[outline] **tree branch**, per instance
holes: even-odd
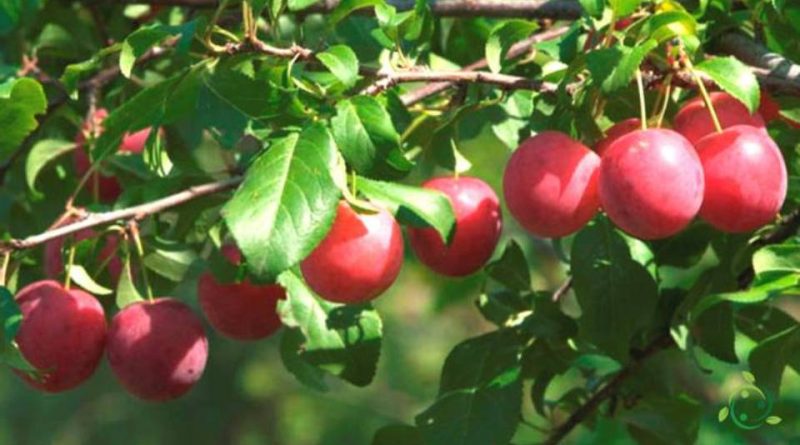
[[[506,60],[513,60],[527,53],[532,50],[533,45],[541,42],[555,39],[565,34],[569,28],[565,26],[542,31],[518,42],[511,46],[505,56]],[[401,96],[401,101],[407,106],[413,105],[429,97],[439,93],[453,86],[454,82],[435,82],[405,94]],[[462,72],[468,72],[480,70],[488,67],[488,62],[486,58],[483,58],[461,69]]]
[[[10,251],[28,249],[44,243],[82,230],[123,220],[139,219],[185,203],[196,198],[224,191],[235,187],[242,181],[242,177],[237,176],[231,178],[194,186],[182,191],[154,201],[123,209],[100,213],[88,213],[82,218],[75,222],[48,230],[39,234],[22,239],[13,239],[0,243],[0,251]]]
[[[763,83],[779,88],[792,88],[796,92],[800,90],[800,66],[781,55],[770,51],[765,47],[751,38],[739,32],[731,32],[722,35],[715,40],[713,46],[719,51],[735,57],[744,63],[755,67],[754,71]]]
[[[553,92],[557,90],[557,85],[547,82],[517,76],[479,71],[406,71],[402,72],[378,73],[382,78],[363,90],[362,94],[375,95],[401,83],[424,82],[433,82],[440,83],[445,82],[449,84],[458,83],[482,83],[494,85],[506,89],[526,89]]]

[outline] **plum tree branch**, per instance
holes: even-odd
[[[41,233],[22,239],[13,239],[0,243],[0,252],[22,250],[34,247],[44,243],[82,230],[115,222],[134,219],[140,219],[180,205],[200,197],[228,190],[238,185],[242,180],[242,176],[235,176],[230,178],[204,184],[192,186],[180,192],[149,202],[126,208],[108,212],[84,214],[81,218],[74,222],[66,225],[49,229]]]
[[[554,92],[557,88],[556,84],[518,76],[480,71],[406,71],[404,72],[386,72],[377,74],[382,78],[364,89],[361,93],[372,95],[377,94],[401,83],[422,82],[434,82],[438,83],[445,82],[449,84],[460,83],[483,83],[497,86],[506,89],[529,89],[550,92]]]

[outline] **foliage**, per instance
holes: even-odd
[[[299,383],[326,394],[354,391],[346,384],[383,387],[405,332],[397,326],[412,327],[402,306],[419,304],[418,288],[433,289],[438,316],[425,319],[431,336],[442,326],[452,310],[473,298],[478,305],[440,369],[438,393],[426,385],[402,419],[376,430],[372,444],[508,444],[547,438],[606,387],[616,392],[578,420],[593,428],[592,438],[649,443],[698,442],[701,420],[716,422],[719,402],[681,379],[718,384],[736,369],[747,370],[780,410],[788,369],[800,372],[797,305],[785,297],[800,289],[800,239],[796,237],[800,132],[790,124],[800,108],[793,98],[779,97],[783,119],[771,121],[768,130],[781,147],[791,180],[783,218],[753,233],[726,235],[699,221],[672,239],[646,242],[630,238],[601,213],[577,234],[550,242],[526,235],[507,219],[506,236],[493,260],[473,278],[447,281],[440,277],[404,285],[372,305],[338,305],[319,298],[303,281],[298,266],[328,233],[342,198],[364,212],[383,205],[405,227],[432,227],[447,241],[457,229],[455,211],[443,195],[417,185],[430,176],[465,171],[496,186],[508,155],[522,140],[545,129],[558,129],[591,146],[613,122],[639,115],[636,78],[643,71],[654,77],[644,98],[654,117],[664,110],[667,121],[694,90],[677,86],[665,97],[664,73],[695,71],[755,112],[764,98],[754,71],[739,58],[714,52],[720,36],[733,30],[754,30],[770,50],[799,61],[800,9],[789,2],[579,0],[584,14],[570,23],[487,17],[443,18],[425,1],[342,0],[334,10],[316,14],[317,2],[301,0],[244,1],[225,1],[208,8],[126,6],[122,3],[0,0],[0,232],[6,241],[45,232],[72,205],[96,214],[156,201],[202,183],[234,179],[237,187],[139,217],[144,256],[137,255],[138,238],[125,236],[113,254],[123,264],[117,281],[104,272],[95,245],[66,237],[78,255],[70,279],[99,297],[109,312],[143,298],[144,290],[192,301],[198,276],[210,268],[215,275],[279,283],[288,291],[277,310],[285,327],[271,348]],[[0,363],[31,372],[14,341],[21,317],[11,293],[45,275],[41,248],[14,250],[0,289]],[[539,81],[553,88],[532,89],[470,81],[412,101],[420,85],[393,80],[392,75],[410,72],[453,72],[481,58],[489,74]],[[75,170],[75,150],[84,150],[98,172],[118,179],[124,192],[113,202],[103,202]],[[509,57],[515,44],[547,26],[568,26],[568,30],[517,57]],[[76,140],[88,110],[109,109],[102,132]],[[242,250],[244,266],[235,270],[210,253],[230,239]],[[118,151],[125,136],[151,128],[141,155]],[[235,367],[242,354],[226,346],[210,358],[215,370]],[[790,417],[783,412],[764,435],[792,434]],[[96,238],[126,233],[125,220],[97,229]],[[373,96],[364,93],[374,83],[384,83]]]

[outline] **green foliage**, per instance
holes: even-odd
[[[299,262],[321,241],[333,221],[340,194],[331,175],[336,173],[335,147],[329,131],[321,125],[315,125],[298,134],[292,134],[273,143],[267,152],[253,162],[244,181],[223,210],[226,223],[246,259],[250,273],[266,280],[273,280],[283,271]]]
[[[579,232],[549,244],[526,234],[506,214],[504,236],[492,261],[472,277],[454,281],[425,272],[408,251],[400,280],[374,305],[337,305],[321,299],[305,284],[297,265],[326,237],[342,198],[364,211],[384,207],[404,226],[433,228],[449,244],[458,226],[448,197],[418,185],[444,170],[482,178],[499,192],[508,152],[537,131],[560,130],[590,146],[614,122],[640,115],[636,71],[646,74],[645,113],[656,117],[663,103],[667,123],[687,95],[683,78],[663,100],[665,75],[693,68],[755,112],[762,98],[755,72],[737,57],[718,55],[717,37],[734,29],[752,33],[771,51],[797,61],[800,8],[788,2],[578,0],[585,13],[572,23],[499,17],[437,17],[450,2],[344,0],[322,15],[313,0],[248,0],[258,19],[253,37],[241,26],[240,2],[221,2],[221,9],[169,6],[159,10],[114,2],[0,1],[0,236],[19,239],[47,230],[66,208],[99,213],[157,201],[201,184],[223,180],[225,190],[134,217],[142,230],[143,256],[131,249],[126,219],[99,228],[92,239],[74,242],[76,263],[67,273],[74,284],[96,295],[109,315],[151,293],[194,302],[198,276],[208,270],[220,283],[275,283],[288,290],[277,309],[284,326],[274,341],[243,346],[211,337],[210,384],[196,387],[187,404],[143,409],[108,397],[105,379],[92,391],[40,403],[103,401],[116,418],[138,419],[122,439],[72,419],[75,406],[64,410],[64,429],[24,429],[19,416],[54,412],[11,385],[0,386],[0,405],[9,417],[0,421],[0,443],[48,443],[63,437],[90,445],[98,441],[224,443],[356,443],[420,445],[540,443],[573,412],[590,428],[574,429],[574,443],[736,443],[731,433],[716,424],[736,414],[727,404],[729,377],[749,369],[745,382],[763,389],[777,405],[752,440],[789,443],[800,361],[798,325],[791,296],[800,289],[800,244],[779,219],[754,233],[725,235],[700,220],[666,240],[640,241],[620,232],[602,213]],[[14,252],[0,295],[0,362],[33,373],[14,341],[22,317],[10,291],[45,276],[41,251]],[[786,121],[800,122],[800,100],[779,93],[780,117],[767,128],[783,151],[791,180],[783,215],[793,215],[800,198],[797,130]],[[97,171],[118,181],[124,193],[115,200],[100,199],[94,177],[79,188],[73,142],[88,111],[102,107],[111,114],[83,145]],[[457,70],[475,62],[487,77],[543,82],[544,88],[489,85],[482,79],[468,79],[421,98],[408,95],[438,82],[407,83],[387,76]],[[520,57],[507,58],[508,49],[546,26],[569,26],[561,37],[536,43]],[[121,152],[122,140],[143,128],[152,130],[141,152]],[[218,249],[233,242],[243,253],[242,264],[232,265]],[[99,234],[119,236],[120,245],[106,257]],[[172,424],[184,411],[203,415],[182,430]],[[123,264],[117,281],[106,269],[112,259]],[[384,82],[379,95],[364,94],[378,80]],[[433,401],[431,387],[439,371],[439,389]],[[294,380],[322,394],[301,391]],[[269,423],[252,413],[269,413]]]

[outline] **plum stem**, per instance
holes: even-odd
[[[639,98],[641,127],[642,131],[647,129],[647,117],[645,96],[641,70],[637,67],[636,76]]]
[[[153,293],[144,259],[144,251],[139,232],[138,225],[134,219],[129,224],[129,228],[131,235],[142,271],[142,276],[145,287],[148,300],[152,302],[154,299]]]
[[[66,275],[64,285],[65,289],[69,290],[71,285],[71,274],[74,262],[76,252],[75,243],[73,242],[70,246],[68,257],[68,261],[66,269]]]
[[[690,72],[700,92],[704,102],[708,110],[717,133],[718,132],[722,132],[722,127],[718,118],[718,116],[712,102],[709,94],[702,79],[699,74],[695,69],[689,57],[684,56],[683,61]]]
[[[671,86],[672,74],[668,74],[664,83],[665,87],[663,91],[663,102],[659,105],[661,105],[656,124],[657,128],[661,128],[669,102],[671,91]]]
[[[0,286],[6,286],[6,277],[8,268],[10,261],[11,253],[10,249],[3,252],[3,257],[2,262],[0,265]]]

